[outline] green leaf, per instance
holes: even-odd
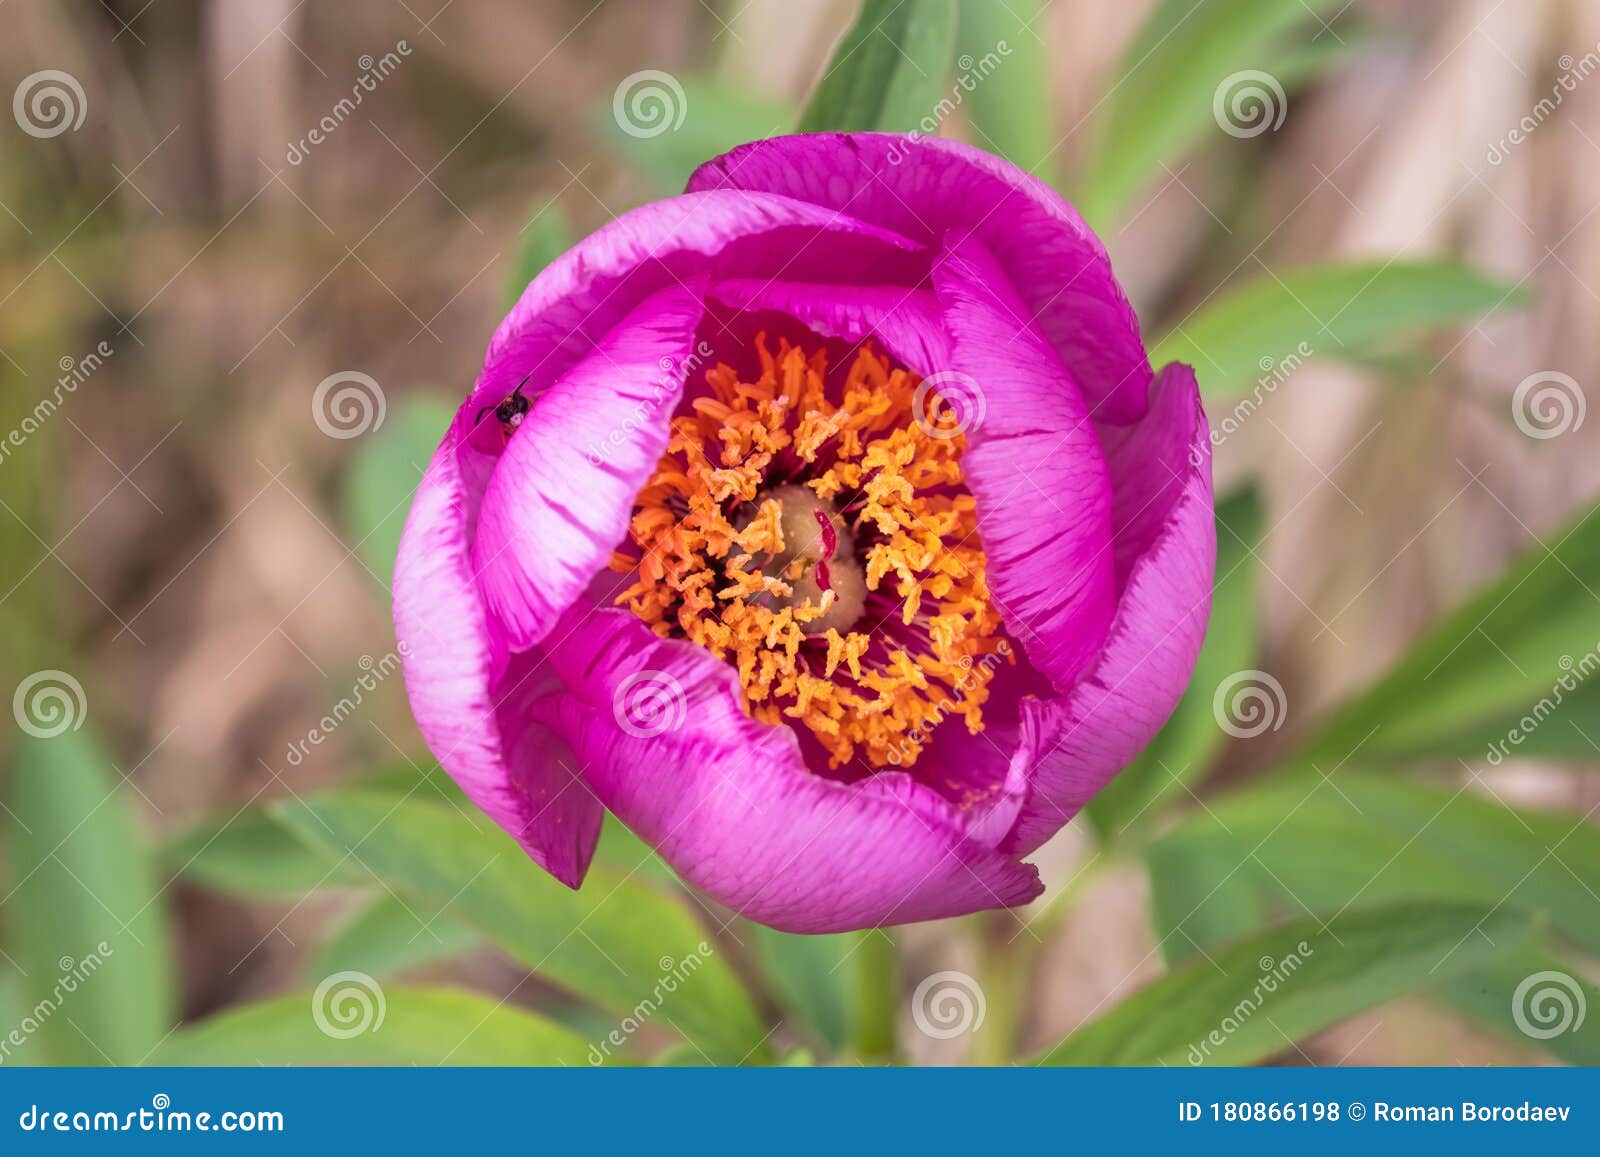
[[[640,88],[621,90],[625,102],[633,95],[658,101],[641,105],[641,118],[630,119],[628,115],[619,118],[614,106],[605,107],[603,129],[615,147],[641,167],[663,194],[681,193],[693,171],[706,161],[748,141],[787,133],[793,116],[791,107],[745,90],[700,77],[686,77],[677,83],[681,92],[675,92],[663,81],[640,80]],[[641,119],[659,109],[671,122]],[[685,111],[680,124],[676,119],[679,109]],[[634,126],[642,127],[644,131],[629,131]]]
[[[374,878],[357,863],[328,854],[323,848],[306,843],[268,810],[270,802],[237,811],[224,818],[207,820],[169,840],[160,853],[168,871],[221,892],[261,899],[299,898],[314,890],[375,886]],[[448,776],[430,761],[424,773],[409,765],[398,765],[361,778],[351,785],[359,790],[445,805],[476,816],[477,810]],[[675,886],[678,877],[651,848],[608,813],[595,857],[624,873]]]
[[[1324,921],[1315,918],[1299,920],[1235,943],[1169,972],[1078,1031],[1040,1058],[1041,1063],[1061,1065],[1241,1065],[1265,1060],[1308,1035],[1374,1006],[1428,988],[1514,948],[1532,932],[1533,920],[1524,914],[1475,906],[1411,903],[1346,913]]]
[[[456,782],[425,752],[416,759],[408,757],[369,772],[348,786],[366,791],[379,792],[424,802],[441,804],[464,811],[474,811],[474,806]]]
[[[1358,905],[1424,899],[1488,905],[1546,914],[1560,933],[1593,953],[1600,950],[1600,830],[1570,815],[1503,806],[1466,787],[1444,788],[1342,769],[1334,775],[1280,774],[1263,783],[1211,801],[1160,838],[1151,850],[1191,869],[1154,874],[1160,936],[1189,935],[1205,946],[1206,894],[1226,879],[1247,880],[1283,900],[1292,911],[1335,911]],[[1170,880],[1197,897],[1193,904],[1160,895]]]
[[[328,853],[322,846],[307,843],[269,811],[272,800],[201,822],[166,842],[160,858],[170,873],[225,893],[260,899],[298,898],[318,889],[375,888],[378,881],[355,861]],[[479,815],[475,806],[430,756],[424,755],[417,760],[400,761],[362,775],[350,785],[362,791],[444,805],[465,815]],[[678,882],[676,874],[652,849],[609,814],[605,818],[596,858],[624,874],[675,887]]]
[[[1600,539],[1600,505],[1592,505],[1545,542],[1536,542],[1497,580],[1431,629],[1385,676],[1334,713],[1310,739],[1304,758],[1339,760],[1359,748],[1362,760],[1454,753],[1464,734],[1481,735],[1526,712],[1532,726],[1517,725],[1519,737],[1550,729],[1549,741],[1569,739],[1559,733],[1587,719],[1593,690],[1583,683],[1600,670]],[[1494,764],[1516,755],[1525,741],[1507,732],[1490,737],[1495,748],[1483,748],[1481,756]],[[1583,691],[1581,711],[1573,695]],[[1564,718],[1551,718],[1565,705]]]
[[[1145,858],[1151,881],[1151,918],[1163,957],[1170,965],[1185,961],[1203,950],[1259,930],[1268,923],[1272,913],[1268,892],[1263,888],[1251,861],[1233,844],[1163,840],[1145,849]]]
[[[763,1056],[766,1029],[736,975],[683,905],[646,881],[595,863],[581,891],[570,891],[530,861],[520,848],[484,817],[441,805],[353,790],[273,807],[276,814],[306,840],[358,860],[404,895],[437,906],[481,929],[527,966],[620,1015],[654,1019],[665,1028],[676,1028],[719,1060],[738,1061],[753,1053]]]
[[[752,952],[784,1012],[814,1032],[819,1040],[837,1053],[849,1045],[854,1031],[857,971],[854,956],[865,933],[826,935],[795,935],[751,923],[747,927]]]
[[[342,859],[307,843],[266,810],[268,802],[233,810],[202,822],[166,841],[159,856],[168,871],[221,892],[260,899],[299,898],[316,889],[375,886],[373,877],[350,859]],[[421,765],[409,761],[381,768],[359,780],[362,788],[471,807],[456,785],[430,759]]]
[[[676,885],[679,880],[671,868],[657,853],[608,812],[604,819],[600,838],[595,854],[598,861],[612,867],[625,876],[634,876],[662,884]]]
[[[272,816],[249,807],[231,817],[209,821],[187,831],[164,846],[160,856],[169,871],[221,892],[253,898],[298,898],[315,889],[373,884],[372,878],[354,863],[343,862],[307,844]]]
[[[18,748],[12,774],[10,810],[13,884],[0,904],[16,954],[27,974],[20,995],[40,1024],[29,1040],[51,1064],[134,1064],[143,1061],[173,1023],[172,938],[150,861],[140,846],[123,784],[106,751],[85,731],[69,731],[54,738],[24,741]]]
[[[0,971],[0,1023],[15,1025],[22,1020],[25,1010],[21,985],[23,977],[8,965]]]
[[[542,270],[574,244],[575,239],[565,213],[558,202],[550,201],[522,227],[518,252],[509,272],[506,289],[507,304],[514,304],[526,288]]]
[[[344,522],[355,539],[358,554],[373,576],[387,589],[391,581],[402,529],[418,485],[453,416],[453,408],[433,398],[409,398],[391,407],[388,418],[380,428],[364,436],[359,443],[344,488]]]
[[[1508,758],[1576,764],[1571,770],[1596,769],[1600,764],[1600,680],[1583,682],[1569,693],[1558,681],[1538,700],[1490,717],[1465,721],[1459,729],[1431,734],[1423,748],[1413,748],[1409,754],[1502,762]],[[1390,752],[1378,750],[1373,755],[1388,756]]]
[[[1276,910],[1297,914],[1308,901],[1334,906],[1337,892],[1319,889],[1310,864],[1319,856],[1364,856],[1361,869],[1370,880],[1393,869],[1395,861],[1408,851],[1397,835],[1382,846],[1361,848],[1357,832],[1324,831],[1319,805],[1309,800],[1285,816],[1291,838],[1312,841],[1303,858],[1287,864],[1276,846],[1266,850],[1267,859],[1257,858],[1250,832],[1218,839],[1203,837],[1221,830],[1194,821],[1203,838],[1184,831],[1147,849],[1146,857],[1151,875],[1152,917],[1164,959],[1172,964],[1266,926]],[[1581,1026],[1546,1039],[1535,1039],[1517,1031],[1511,1012],[1513,994],[1529,975],[1557,970],[1572,978],[1572,987],[1583,985],[1581,969],[1544,947],[1530,943],[1446,981],[1435,994],[1439,1000],[1513,1043],[1538,1048],[1572,1064],[1600,1064],[1600,1025]],[[1398,868],[1407,882],[1383,894],[1425,897],[1436,891],[1408,858]],[[1362,783],[1346,784],[1356,798],[1367,799]],[[1486,885],[1466,895],[1487,898],[1494,890]],[[1225,805],[1219,822],[1229,822],[1233,808]],[[1333,806],[1334,796],[1320,802]]]
[[[861,12],[836,49],[802,117],[800,132],[857,131],[905,132],[919,129],[925,118],[936,116],[941,101],[947,99],[946,81],[954,51],[957,25],[954,0],[864,0]]]
[[[1317,18],[1336,6],[1334,0],[1166,0],[1149,19],[1122,59],[1118,81],[1106,98],[1091,132],[1096,145],[1086,165],[1077,204],[1091,225],[1102,229],[1117,223],[1132,199],[1165,163],[1177,167],[1187,152],[1202,139],[1227,140],[1212,111],[1219,86],[1239,71],[1263,69],[1263,62],[1278,58],[1274,46],[1301,22]],[[1283,104],[1273,94],[1269,116],[1276,117]]]
[[[324,1065],[575,1066],[611,1062],[582,1037],[512,1005],[466,992],[440,988],[381,988],[369,977],[338,978],[322,995],[304,993],[262,1001],[220,1013],[174,1034],[157,1052],[153,1064],[181,1066]],[[331,1035],[322,1025],[349,1036]]]
[[[1044,14],[1042,0],[960,0],[957,39],[957,83],[951,99],[961,99],[978,145],[1045,179],[1060,139],[1049,82],[1048,63],[1042,39]]]
[[[1217,541],[1216,582],[1207,634],[1188,687],[1169,721],[1148,747],[1089,804],[1086,810],[1102,835],[1120,839],[1130,827],[1145,825],[1159,816],[1165,806],[1188,795],[1189,786],[1200,778],[1227,737],[1218,723],[1212,700],[1219,685],[1230,675],[1253,665],[1257,647],[1257,551],[1262,533],[1260,499],[1252,488],[1222,501],[1216,509]]]
[[[655,1055],[649,1062],[651,1067],[677,1068],[691,1068],[708,1067],[712,1064],[701,1050],[690,1044],[685,1043],[672,1046]]]
[[[1271,393],[1303,362],[1317,356],[1353,357],[1365,354],[1371,346],[1403,334],[1473,318],[1522,299],[1514,288],[1454,262],[1391,260],[1309,266],[1259,277],[1223,290],[1156,343],[1150,354],[1153,365],[1177,360],[1194,366],[1204,393],[1216,397],[1255,385],[1257,393]]]
[[[1600,1066],[1600,1014],[1600,991],[1573,963],[1533,942],[1519,947],[1492,962],[1446,981],[1437,994],[1444,1002],[1513,1045],[1544,1051],[1568,1064],[1589,1067]]]
[[[313,979],[353,970],[379,976],[394,974],[421,964],[458,955],[483,943],[480,933],[436,908],[421,907],[384,891],[370,900],[337,933],[324,942],[308,966],[308,973]]]
[[[1384,44],[1384,38],[1373,29],[1360,27],[1344,27],[1337,37],[1324,33],[1320,25],[1311,26],[1315,33],[1308,39],[1302,35],[1277,52],[1272,69],[1273,74],[1289,92]]]

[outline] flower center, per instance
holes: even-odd
[[[758,494],[752,512],[744,521],[743,530],[773,502],[778,503],[778,533],[761,572],[764,577],[779,580],[768,586],[767,604],[775,609],[790,608],[803,612],[795,619],[804,635],[825,635],[828,630],[847,630],[862,618],[867,592],[865,574],[855,552],[854,536],[833,503],[821,499],[808,487],[789,483]],[[811,618],[810,607],[822,612]],[[779,586],[789,587],[786,595]]]
[[[767,722],[793,721],[809,729],[837,768],[859,757],[872,769],[914,763],[935,727],[954,714],[977,733],[993,670],[1010,652],[987,587],[973,496],[964,487],[960,461],[965,439],[915,420],[916,376],[865,347],[857,352],[841,386],[828,387],[826,354],[781,343],[775,355],[757,338],[761,374],[749,383],[724,363],[710,370],[689,414],[673,419],[667,452],[638,497],[630,530],[638,555],[619,553],[614,565],[637,580],[617,599],[665,637],[683,637],[735,664],[750,714]]]

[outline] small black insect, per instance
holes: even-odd
[[[475,418],[474,427],[481,422],[485,415],[492,410],[501,426],[503,437],[508,439],[520,425],[531,406],[530,402],[522,393],[523,388],[531,378],[531,373],[518,384],[511,394],[495,405],[483,407]]]

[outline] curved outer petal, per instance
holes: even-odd
[[[748,311],[772,310],[792,316],[818,334],[854,343],[873,337],[892,355],[924,377],[949,365],[949,342],[942,323],[937,300],[930,291],[892,286],[843,286],[754,279],[729,279],[714,284],[709,292],[712,297],[736,309]]]
[[[583,761],[586,780],[609,809],[660,852],[686,880],[745,916],[787,931],[818,933],[924,920],[1030,901],[1042,890],[1037,872],[969,836],[960,813],[935,793],[898,774],[848,786],[807,772],[790,728],[759,723],[743,714],[734,670],[691,644],[660,639],[625,611],[573,609],[550,656],[571,694],[545,702],[541,717],[557,726]],[[653,697],[658,713],[640,717],[634,709]]]
[[[979,533],[988,562],[988,582],[1011,635],[1021,642],[1031,664],[1064,691],[1094,658],[1105,640],[1116,601],[1111,531],[1111,483],[1095,427],[1070,372],[1038,333],[992,257],[971,238],[942,253],[932,275],[952,345],[951,369],[974,382],[981,404],[974,409],[961,465],[977,504]]]
[[[537,398],[499,459],[485,491],[471,555],[485,601],[506,630],[510,647],[519,651],[541,642],[563,609],[579,596],[625,536],[636,495],[655,469],[668,441],[668,421],[678,403],[703,306],[702,284],[674,285],[649,297],[595,344],[592,352]]]
[[[1143,415],[1152,375],[1133,310],[1114,277],[1104,247],[1072,207],[1046,185],[996,157],[952,140],[865,133],[788,136],[744,145],[701,166],[690,179],[688,190],[741,189],[783,194],[846,212],[926,245],[937,245],[947,231],[957,240],[971,236],[996,256],[1031,316],[1079,381],[1096,419],[1125,425]]]
[[[1107,447],[1114,485],[1125,487],[1128,498],[1119,503],[1119,531],[1143,551],[1130,560],[1127,578],[1105,650],[1090,673],[1062,698],[1023,701],[1023,749],[1033,766],[1031,793],[1004,847],[1016,854],[1026,854],[1047,840],[1144,747],[1164,723],[1184,691],[1202,641],[1209,612],[1215,557],[1215,538],[1209,433],[1192,368],[1173,362],[1156,375],[1149,415],[1134,429]]]
[[[550,688],[533,678],[527,655],[510,660],[505,689],[494,690],[495,674],[509,665],[502,640],[493,633],[471,569],[467,533],[471,502],[456,454],[462,424],[459,416],[434,456],[417,491],[400,544],[392,589],[396,635],[403,649],[405,681],[415,719],[432,753],[470,799],[517,840],[534,860],[572,888],[581,882],[597,840],[604,809],[563,766],[564,746],[533,718],[530,705]]]
[[[881,280],[911,283],[925,273],[928,257],[922,247],[906,238],[843,213],[791,198],[761,193],[718,191],[685,195],[641,206],[613,220],[546,267],[530,284],[494,334],[472,400],[479,406],[499,401],[526,375],[533,374],[532,395],[589,354],[589,335],[608,331],[650,294],[697,276],[783,278],[844,283]]]

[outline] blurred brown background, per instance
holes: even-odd
[[[313,420],[312,391],[332,373],[360,371],[379,383],[391,416],[413,395],[455,402],[472,380],[526,238],[562,218],[580,235],[635,204],[673,191],[674,158],[642,153],[611,122],[611,97],[622,77],[649,68],[691,79],[686,147],[732,129],[697,121],[694,84],[749,94],[738,115],[745,136],[786,131],[853,5],[831,0],[300,0],[10,0],[0,8],[0,75],[7,93],[37,69],[61,69],[81,81],[90,114],[80,129],[48,139],[0,132],[0,415],[9,429],[102,341],[112,350],[40,433],[0,462],[0,590],[10,682],[43,664],[77,670],[150,831],[167,834],[256,798],[298,791],[421,752],[397,678],[325,742],[290,760],[294,743],[392,647],[381,543],[354,529],[346,478],[356,441],[327,437]],[[1356,0],[1325,30],[1343,59],[1321,82],[1293,93],[1288,124],[1254,150],[1255,172],[1203,157],[1167,173],[1105,242],[1149,329],[1181,316],[1224,280],[1338,255],[1455,254],[1532,293],[1531,305],[1436,340],[1403,380],[1321,361],[1302,369],[1218,455],[1219,490],[1254,472],[1267,501],[1266,664],[1283,679],[1300,720],[1381,669],[1422,626],[1600,488],[1599,422],[1547,443],[1520,437],[1509,419],[1511,389],[1534,368],[1592,380],[1600,337],[1600,79],[1582,82],[1548,122],[1494,165],[1485,152],[1547,92],[1559,59],[1600,45],[1600,3]],[[191,1015],[289,984],[338,901],[252,906],[177,884],[185,1011]],[[1033,1040],[1042,1045],[1157,970],[1138,871],[1099,878],[1043,955]],[[1055,0],[1035,29],[1049,49],[1067,190],[1086,122],[1150,4]],[[1320,1063],[1468,1063],[1516,1056],[1431,1009],[1403,1003],[1316,1039],[1305,1056]],[[1592,778],[1506,768],[1492,780],[1507,799],[1586,810],[1600,799]],[[490,990],[510,990],[522,972],[488,949],[449,969]],[[320,143],[293,149],[388,54],[394,65]],[[959,965],[961,946],[934,925],[905,934],[913,962]],[[1077,827],[1046,852],[1047,876],[1061,888],[1092,854]],[[928,1059],[955,1059],[940,1041],[920,1041]],[[404,509],[379,513],[395,534]]]

